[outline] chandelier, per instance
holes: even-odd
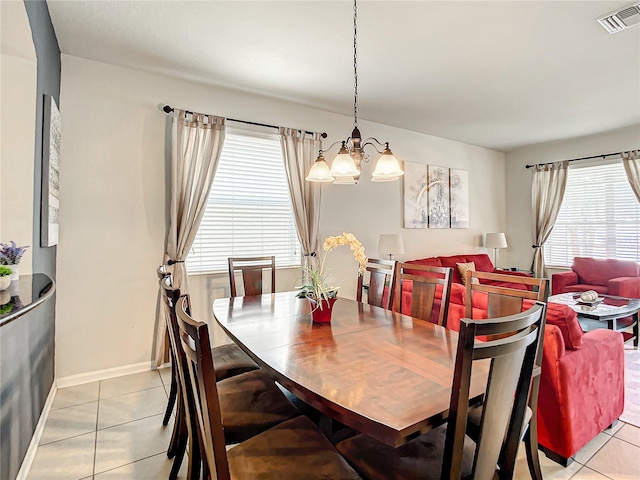
[[[331,182],[344,185],[358,183],[362,169],[362,163],[369,162],[369,156],[363,149],[368,146],[373,147],[381,155],[372,174],[371,182],[386,182],[398,180],[404,173],[389,147],[389,142],[380,142],[372,136],[363,140],[358,127],[358,83],[357,60],[357,0],[354,0],[354,9],[353,24],[354,34],[353,39],[354,91],[354,128],[351,134],[346,140],[335,142],[324,151],[328,151],[336,145],[341,142],[341,147],[330,169],[323,155],[323,150],[319,151],[318,157],[310,170],[306,180],[312,182]]]

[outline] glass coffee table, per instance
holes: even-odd
[[[595,302],[581,302],[580,293],[564,293],[548,297],[549,302],[566,305],[573,309],[578,315],[578,319],[584,331],[588,331],[598,328],[604,328],[606,323],[606,328],[613,330],[620,331],[623,335],[625,342],[633,340],[633,344],[637,349],[639,340],[638,325],[640,306],[640,299],[633,299],[600,294]]]

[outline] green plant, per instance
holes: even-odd
[[[6,266],[0,265],[0,277],[7,276],[12,274],[12,269]]]
[[[311,259],[309,264],[301,268],[307,280],[302,286],[298,297],[318,300],[318,308],[322,309],[322,300],[326,300],[336,297],[339,286],[330,286],[327,284],[328,272],[325,271],[324,267],[327,255],[332,250],[341,245],[349,245],[355,257],[359,264],[359,274],[362,275],[366,268],[367,262],[367,258],[364,253],[364,248],[354,235],[349,233],[344,233],[339,236],[330,236],[324,241],[323,248],[325,252],[321,261],[315,257]]]

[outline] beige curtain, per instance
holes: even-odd
[[[297,230],[304,257],[305,265],[310,257],[320,249],[319,228],[321,193],[319,184],[305,181],[307,173],[313,164],[321,147],[321,135],[316,133],[310,134],[293,129],[280,127],[280,134],[281,143],[290,195],[292,202]]]
[[[165,243],[164,263],[173,265],[173,285],[184,291],[188,291],[187,274],[184,262],[193,243],[204,213],[222,149],[225,135],[225,118],[194,113],[190,115],[181,110],[175,110],[172,123],[172,138],[170,223]],[[162,313],[162,306],[159,302],[158,306],[156,350],[156,364],[160,365],[168,360],[168,350],[166,342],[166,330]]]
[[[640,201],[640,149],[628,152],[623,152],[621,155],[628,180],[637,199]]]
[[[534,253],[532,267],[535,277],[545,277],[544,253],[543,247],[553,229],[564,195],[566,185],[568,166],[568,161],[548,164],[536,165],[533,170],[532,189],[532,204],[534,227]]]

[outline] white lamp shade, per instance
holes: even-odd
[[[399,162],[388,149],[380,158],[377,163],[374,171],[372,175],[373,178],[384,177],[398,177],[404,174],[400,167]]]
[[[353,176],[338,176],[334,178],[336,179],[333,183],[336,185],[353,185],[358,183]]]
[[[352,157],[347,153],[340,153],[333,162],[332,166],[330,170],[330,174],[335,177],[355,176],[360,174]]]
[[[403,240],[401,234],[381,234],[379,238],[378,248],[378,252],[384,254],[403,254],[404,252]]]
[[[495,248],[493,249],[507,248],[508,246],[505,234],[503,233],[486,233],[485,248]]]
[[[397,176],[392,176],[388,177],[373,177],[371,178],[371,182],[391,182],[399,179],[399,177]]]
[[[312,182],[333,182],[334,178],[331,174],[328,166],[325,160],[316,160],[316,161],[311,168],[307,177],[306,176],[306,180]]]

